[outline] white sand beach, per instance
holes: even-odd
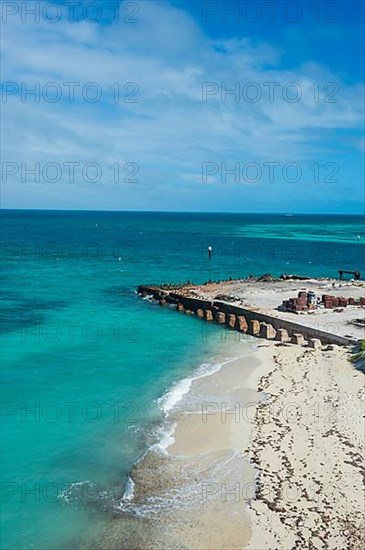
[[[196,516],[189,514],[189,537],[184,537],[185,529],[180,530],[180,541],[190,548],[246,548],[250,550],[289,550],[293,548],[334,549],[359,549],[365,546],[364,518],[365,498],[363,481],[364,469],[365,401],[364,374],[349,361],[349,350],[335,346],[326,350],[316,351],[297,346],[263,343],[256,353],[225,366],[220,372],[200,381],[206,395],[209,386],[212,399],[206,415],[188,414],[179,416],[174,436],[176,441],[168,450],[171,455],[212,456],[219,450],[240,448],[242,456],[251,459],[260,476],[242,468],[242,476],[237,476],[237,467],[218,484],[216,478],[207,488],[206,499],[220,497],[220,506],[209,507],[202,503],[201,513]],[[266,396],[258,405],[254,391]],[[217,407],[212,403],[219,387],[220,399],[216,399]],[[250,363],[254,357],[255,368],[246,368]],[[242,521],[230,521],[239,514]],[[250,518],[247,532],[247,508]],[[259,483],[255,494],[254,481]],[[222,408],[222,403],[228,401],[229,405]],[[237,414],[225,413],[229,409]]]
[[[359,549],[365,546],[364,516],[365,498],[363,480],[364,468],[365,400],[364,375],[348,361],[349,353],[347,349],[335,347],[327,351],[315,351],[293,346],[281,347],[271,345],[264,353],[269,355],[270,365],[260,381],[259,389],[270,394],[270,398],[260,404],[256,412],[256,421],[250,444],[248,448],[260,470],[260,486],[257,498],[250,503],[252,536],[246,548],[250,550],[306,548]]]

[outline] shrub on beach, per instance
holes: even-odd
[[[351,360],[352,362],[357,363],[357,362],[365,360],[365,340],[361,340],[358,351],[352,355]]]

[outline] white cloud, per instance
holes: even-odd
[[[40,194],[46,206],[48,194],[52,205],[56,202],[70,206],[73,196],[78,204],[85,197],[85,204],[97,206],[101,198],[105,208],[104,188],[110,193],[110,208],[115,207],[115,197],[121,197],[121,208],[138,208],[142,189],[150,188],[167,210],[165,197],[179,196],[182,189],[192,193],[190,181],[201,187],[201,162],[295,161],[318,160],[334,148],[327,145],[337,129],[351,131],[361,129],[363,92],[360,85],[348,86],[326,68],[316,63],[304,63],[291,70],[281,68],[281,49],[268,44],[255,43],[247,38],[216,41],[206,35],[188,14],[166,3],[149,1],[140,4],[139,22],[104,25],[82,22],[23,24],[14,19],[3,25],[4,58],[3,81],[27,82],[29,89],[37,82],[42,86],[48,82],[57,82],[67,100],[68,89],[63,82],[80,82],[75,90],[76,100],[72,105],[66,100],[49,104],[42,99],[37,103],[29,96],[24,104],[19,97],[9,97],[3,108],[3,121],[6,138],[3,144],[3,161],[30,162],[98,162],[103,169],[103,179],[85,194],[85,182],[78,180],[73,184],[44,186]],[[136,162],[139,166],[140,187],[134,186],[119,188],[113,185],[109,166],[115,163]],[[237,104],[230,95],[222,102],[221,83],[231,90],[237,81],[242,89],[245,83],[255,82],[263,93],[262,100],[252,103],[241,98]],[[124,96],[123,83],[134,82],[139,86],[138,103],[114,103],[110,85],[120,82]],[[5,205],[11,205],[37,186],[20,184],[16,177],[3,188]],[[82,86],[89,82],[97,82],[104,94],[99,102],[91,104],[79,97]],[[282,97],[284,85],[292,81],[299,85],[303,96],[296,104],[284,101]],[[326,82],[335,82],[339,89],[334,96],[340,103],[323,103],[324,96],[333,90],[322,90]],[[220,90],[202,103],[202,82],[216,82]],[[275,102],[268,102],[268,82],[280,83],[275,89]],[[320,92],[318,104],[314,100],[314,91],[308,88],[319,81]],[[64,195],[71,191],[71,198]]]

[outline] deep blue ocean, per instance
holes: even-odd
[[[132,465],[158,438],[163,415],[158,399],[176,382],[190,375],[203,363],[213,364],[219,354],[229,355],[229,344],[223,344],[218,334],[203,339],[198,320],[149,303],[136,295],[138,284],[194,282],[269,273],[277,276],[283,273],[337,277],[337,269],[359,270],[364,279],[364,218],[358,216],[150,213],[59,211],[2,211],[1,285],[2,341],[1,372],[2,402],[2,513],[1,547],[5,549],[69,549],[90,548],[93,540],[106,530],[111,516],[110,505],[123,495]],[[207,257],[208,244],[214,249],[211,261]]]

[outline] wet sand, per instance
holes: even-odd
[[[196,509],[179,515],[179,520],[188,521],[189,528],[180,529],[180,541],[189,548],[200,549],[240,549],[251,537],[250,522],[247,511],[250,499],[254,498],[256,490],[255,471],[248,457],[244,455],[243,448],[249,444],[255,411],[259,398],[256,389],[260,373],[264,371],[264,365],[257,357],[257,352],[233,361],[214,374],[194,381],[189,393],[180,405],[180,410],[172,414],[175,422],[174,441],[167,449],[169,456],[185,461],[186,465],[194,471],[197,463],[205,464],[204,476],[196,477]]]
[[[114,524],[103,541],[99,544],[99,548],[118,549],[125,548],[142,549],[149,548],[229,550],[240,549],[249,541],[251,534],[248,501],[254,497],[257,486],[255,479],[256,471],[243,450],[249,443],[257,404],[259,399],[257,389],[260,373],[265,372],[265,366],[259,356],[256,340],[245,336],[245,342],[232,344],[231,355],[247,353],[238,359],[230,360],[219,371],[193,378],[189,390],[169,412],[166,418],[166,430],[174,429],[169,438],[162,437],[163,447],[154,446],[133,469],[131,475],[135,484],[133,497],[126,502],[122,502]]]
[[[240,450],[248,443],[254,416],[254,411],[258,401],[258,397],[254,382],[254,378],[259,376],[259,368],[262,364],[255,354],[237,359],[226,365],[217,373],[194,381],[189,394],[182,404],[185,410],[180,412],[176,416],[176,426],[174,434],[175,442],[167,448],[170,455],[195,455],[227,448]]]

